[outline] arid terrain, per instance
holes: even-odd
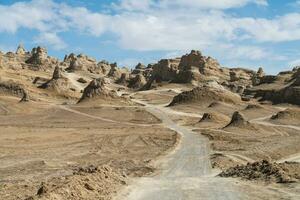
[[[0,53],[0,199],[11,200],[31,200],[38,199],[53,200],[68,199],[81,200],[108,199],[125,200],[221,199],[300,199],[300,67],[295,67],[289,71],[281,72],[277,76],[266,75],[261,67],[256,71],[240,68],[226,68],[220,65],[217,60],[202,55],[200,51],[193,51],[176,59],[165,59],[146,66],[140,63],[132,70],[104,61],[98,62],[89,56],[70,54],[62,61],[49,56],[46,49],[41,47],[34,48],[31,52],[26,52],[23,46],[19,46],[16,52]]]

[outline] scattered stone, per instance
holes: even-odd
[[[279,164],[275,163],[272,163],[266,160],[262,160],[262,161],[252,163],[248,163],[247,165],[240,166],[236,166],[228,169],[219,174],[219,176],[224,177],[239,177],[248,180],[260,180],[269,182],[284,183],[289,183],[293,182],[298,181],[300,180],[300,176],[297,174],[297,171],[299,172],[300,167],[300,163],[290,163],[288,162]],[[299,169],[297,170],[294,170],[295,166]],[[292,173],[294,171],[296,171],[296,173]]]
[[[79,83],[83,83],[84,84],[88,82],[83,78],[80,78],[77,80]]]
[[[228,117],[220,113],[212,112],[210,113],[204,113],[204,114],[200,120],[199,122],[222,122],[226,121],[225,122],[229,120]]]
[[[41,186],[40,187],[37,192],[37,195],[40,196],[45,195],[43,194],[47,193],[48,190],[44,183],[42,182]]]
[[[29,102],[30,100],[29,96],[27,92],[27,91],[24,90],[22,100],[21,98],[20,102]]]

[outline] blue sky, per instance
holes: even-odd
[[[0,51],[14,51],[18,44],[22,42],[28,51],[38,45],[47,47],[49,54],[62,59],[64,55],[72,52],[87,54],[99,60],[105,59],[111,62],[117,62],[122,66],[133,66],[139,62],[149,63],[154,62],[162,58],[176,57],[186,53],[193,49],[201,50],[204,54],[217,58],[222,65],[230,67],[245,67],[256,69],[262,65],[269,74],[275,74],[280,71],[289,69],[293,66],[300,65],[300,0],[192,0],[87,0],[32,0],[28,1],[0,0]]]

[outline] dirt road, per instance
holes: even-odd
[[[159,164],[159,171],[157,176],[140,178],[133,184],[119,195],[116,199],[140,200],[138,199],[149,200],[154,200],[158,199],[163,200],[172,200],[207,199],[228,199],[232,200],[237,199],[245,199],[231,179],[223,179],[214,177],[210,162],[209,142],[206,138],[196,134],[187,128],[180,126],[171,120],[165,111],[160,106],[150,105],[142,101],[132,99],[136,102],[145,105],[146,110],[162,120],[164,126],[181,134],[182,139],[176,150],[164,158]]]

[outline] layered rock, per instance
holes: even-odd
[[[180,58],[176,58],[178,59],[163,59],[158,62],[158,63],[153,65],[153,67],[152,76],[162,81],[173,81],[177,79],[178,71],[179,73],[179,69],[178,67],[180,62]]]
[[[179,66],[179,71],[176,82],[189,83],[195,81],[200,81],[203,77],[204,76],[219,76],[222,71],[221,71],[219,63],[214,58],[202,56],[201,52],[199,51],[192,50],[190,54],[185,54],[187,55],[182,56]]]
[[[288,103],[293,104],[300,105],[300,75],[299,68],[297,71],[293,72],[292,77],[292,79],[282,87],[281,88],[277,86],[277,87],[270,89],[256,89],[251,91],[247,91],[248,93],[250,92],[254,93],[256,98],[261,98],[260,100],[264,101],[265,100],[271,101],[276,104],[281,103]]]

